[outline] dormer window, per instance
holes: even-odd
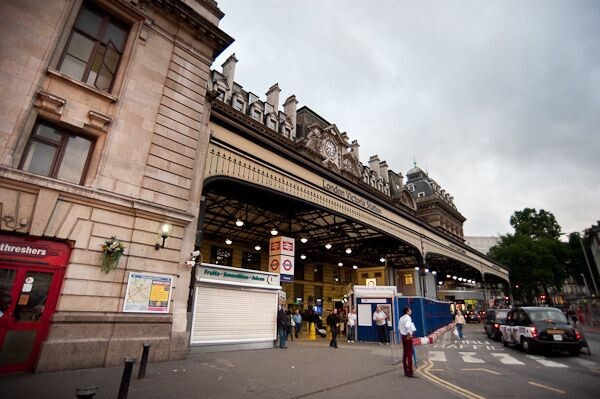
[[[234,109],[235,109],[238,111],[243,112],[244,104],[244,103],[241,99],[237,98],[234,102],[233,105]]]
[[[254,119],[258,121],[262,120],[261,119],[261,113],[259,109],[253,109],[251,116]]]
[[[425,197],[425,192],[419,192],[418,195],[419,199],[421,197]]]
[[[267,127],[273,130],[276,130],[276,122],[274,118],[268,117],[266,123],[267,121]]]
[[[415,188],[413,184],[408,184],[407,188],[408,188],[409,191],[414,192],[415,190]]]

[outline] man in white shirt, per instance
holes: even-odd
[[[403,311],[403,315],[399,320],[398,324],[400,333],[402,335],[403,355],[403,361],[404,373],[406,377],[418,378],[413,372],[412,364],[413,352],[413,333],[417,330],[410,316],[412,312],[409,307],[404,307]]]
[[[378,304],[373,315],[373,319],[376,324],[379,337],[380,345],[384,344],[389,345],[388,339],[387,322],[387,316]]]
[[[347,329],[347,334],[348,342],[352,342],[353,344],[355,341],[355,329],[357,316],[356,313],[356,309],[352,307],[351,314],[350,312],[348,316]]]

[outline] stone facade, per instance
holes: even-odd
[[[194,246],[205,156],[208,146],[206,93],[210,66],[217,55],[233,41],[217,27],[223,15],[213,0],[121,0],[29,2],[9,0],[2,4],[3,13],[0,78],[3,89],[0,122],[0,187],[1,231],[68,242],[73,248],[47,341],[42,345],[36,372],[122,364],[123,356],[138,356],[143,340],[152,343],[151,362],[186,357],[188,345],[186,311],[190,270],[184,262]],[[71,76],[63,65],[79,13],[85,5],[127,27],[127,36],[108,91]],[[80,184],[65,181],[58,176],[25,171],[29,156],[33,156],[33,134],[40,121],[67,132],[63,137],[83,137],[92,143]],[[170,315],[122,313],[129,270],[171,275],[174,281]],[[106,274],[100,270],[101,243],[113,235],[125,243],[126,250],[116,270]],[[158,227],[163,222],[169,222],[174,229],[163,250],[155,251]]]

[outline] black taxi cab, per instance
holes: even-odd
[[[532,353],[539,349],[552,349],[568,351],[570,355],[577,356],[584,345],[583,335],[569,323],[568,319],[562,311],[556,308],[550,307],[519,307],[509,311],[506,320],[506,324],[500,326],[501,336],[501,340],[505,347],[511,344],[518,345],[527,353]]]

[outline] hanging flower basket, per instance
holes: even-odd
[[[112,270],[116,269],[120,258],[123,254],[125,250],[125,247],[122,241],[118,240],[115,236],[113,236],[104,242],[101,247],[102,247],[101,263],[102,271],[107,274]]]

